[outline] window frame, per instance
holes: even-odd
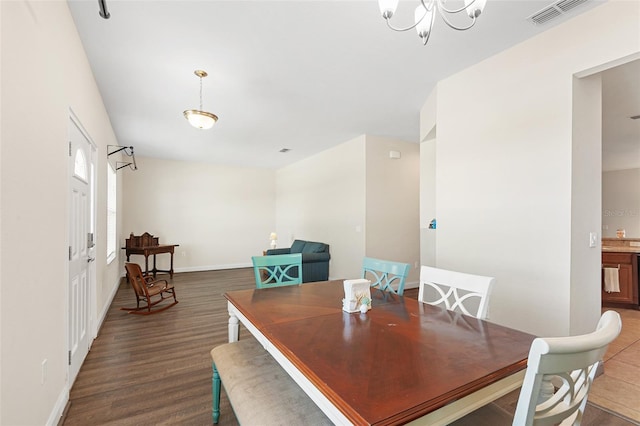
[[[111,264],[116,259],[117,247],[117,179],[116,170],[108,162],[107,175],[107,244],[107,264]]]

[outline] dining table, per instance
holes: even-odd
[[[335,425],[389,425],[406,424],[445,425],[521,386],[526,368],[529,349],[535,336],[507,327],[381,290],[371,288],[371,309],[365,313],[349,313],[342,310],[344,294],[343,279],[281,287],[231,291],[225,293],[229,314],[229,342],[238,341],[240,334],[240,323],[254,336]]]

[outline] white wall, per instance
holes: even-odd
[[[419,218],[420,148],[419,144],[366,135],[366,167],[365,250],[366,256],[411,264],[411,269],[406,281],[408,287],[417,287],[419,279],[419,269],[416,265],[420,265]],[[400,152],[400,159],[390,159],[390,151]]]
[[[404,262],[412,264],[419,259],[419,145],[380,137],[363,135],[277,171],[277,230],[279,238],[279,247],[288,247],[293,239],[303,239],[323,242],[329,244],[331,253],[330,278],[335,279],[360,277],[363,257],[368,256]],[[401,160],[393,160],[389,158],[389,150],[401,151]],[[413,268],[407,282],[418,280],[418,272]]]
[[[278,170],[276,174],[277,201],[276,226],[279,238],[277,247],[289,247],[293,239],[299,239],[323,242],[331,245],[330,278],[357,278],[361,272],[362,259],[365,254],[365,144],[366,136],[360,136],[340,145]]]
[[[3,350],[3,340],[2,336],[3,324],[3,317],[0,313],[0,383],[2,382]],[[2,102],[0,102],[0,188],[2,188],[2,151],[1,147],[2,137],[2,125],[3,121],[2,114]],[[2,280],[1,267],[3,259],[2,254],[4,250],[2,240],[0,237],[0,307],[3,306],[2,293]],[[0,53],[0,100],[2,96],[2,56]],[[0,420],[1,422],[3,412],[2,409],[3,391],[0,385]],[[0,7],[0,48],[2,45],[2,7]],[[2,220],[2,214],[0,214],[0,235],[3,235]],[[2,203],[3,198],[0,193],[0,212],[3,212]]]
[[[616,238],[616,229],[620,228],[625,229],[627,238],[640,238],[640,169],[626,169],[628,170],[607,171],[602,173],[602,213],[603,237]]]
[[[573,79],[572,121],[571,194],[571,249],[569,334],[586,334],[594,330],[601,311],[601,251],[600,237],[591,242],[591,234],[599,236],[601,219],[601,187],[602,165],[602,84],[600,74]]]
[[[436,139],[430,139],[420,143],[420,252],[420,264],[428,266],[436,267],[437,228],[433,230],[429,228],[430,223],[433,219],[437,219],[436,200],[436,164],[437,153],[436,151],[437,143]]]
[[[158,237],[161,244],[178,244],[174,259],[174,269],[179,272],[186,271],[251,267],[251,256],[262,255],[262,251],[269,248],[269,235],[275,228],[275,174],[274,170],[222,166],[210,164],[143,158],[137,158],[138,171],[126,172],[124,180],[124,200],[122,208],[124,219],[122,238],[123,242],[132,231],[136,236],[146,232]],[[157,255],[159,269],[169,269],[169,255]],[[144,266],[144,257],[132,256],[131,260]]]
[[[106,265],[106,144],[117,144],[66,2],[60,1],[39,2],[5,1],[0,3],[1,55],[1,116],[0,201],[2,222],[0,279],[2,286],[0,317],[2,341],[0,399],[0,424],[15,425],[56,424],[68,397],[67,361],[68,213],[68,131],[70,108],[74,111],[98,147],[97,184],[97,299],[94,313],[98,315],[109,301],[103,295],[112,293],[118,282],[120,264]],[[46,381],[41,384],[41,363],[47,359]]]
[[[437,229],[430,229],[429,224],[433,219],[437,219],[436,198],[437,134],[437,85],[432,91],[420,111],[420,134],[421,138],[420,151],[420,253],[421,265],[436,267]]]
[[[572,298],[582,285],[586,293],[599,285],[599,275],[589,276],[586,282],[572,284],[572,270],[586,269],[597,255],[597,247],[585,259],[572,252],[574,238],[588,245],[585,229],[599,229],[599,187],[586,188],[573,183],[588,164],[596,163],[593,156],[573,154],[579,139],[573,139],[573,74],[640,51],[639,22],[640,2],[619,1],[606,3],[440,82],[437,94],[437,142],[436,201],[438,220],[437,263],[439,267],[497,277],[491,304],[491,320],[540,335],[565,335],[594,327],[599,315],[591,303],[581,307]],[[572,200],[586,210],[587,223],[581,223],[580,235],[572,232]],[[571,317],[584,319],[581,325],[571,321]],[[572,43],[558,43],[561,39]]]

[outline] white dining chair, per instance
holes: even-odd
[[[425,266],[421,266],[418,300],[428,304],[442,306],[451,311],[455,311],[481,319],[486,319],[488,315],[488,305],[491,291],[495,278],[469,274],[436,268]]]
[[[528,366],[513,421],[513,425],[545,425],[550,424],[579,425],[585,410],[588,394],[600,363],[607,350],[608,345],[619,335],[622,325],[619,314],[614,311],[607,311],[602,315],[594,332],[577,336],[553,338],[537,338],[533,341],[528,358]]]
[[[528,357],[528,364],[520,394],[512,421],[512,426],[573,425],[580,425],[585,411],[588,395],[600,363],[607,350],[609,344],[619,335],[622,326],[619,314],[614,311],[607,311],[601,317],[594,332],[578,336],[547,338],[536,338],[532,343]],[[508,424],[510,420],[507,412],[503,409],[492,409],[487,405],[454,422],[451,426],[467,426]]]

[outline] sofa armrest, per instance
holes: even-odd
[[[326,262],[330,260],[330,254],[327,252],[324,252],[320,253],[302,253],[302,264],[307,263]]]
[[[266,252],[267,255],[274,255],[291,254],[290,252],[290,248],[278,248],[274,249],[268,249]]]

